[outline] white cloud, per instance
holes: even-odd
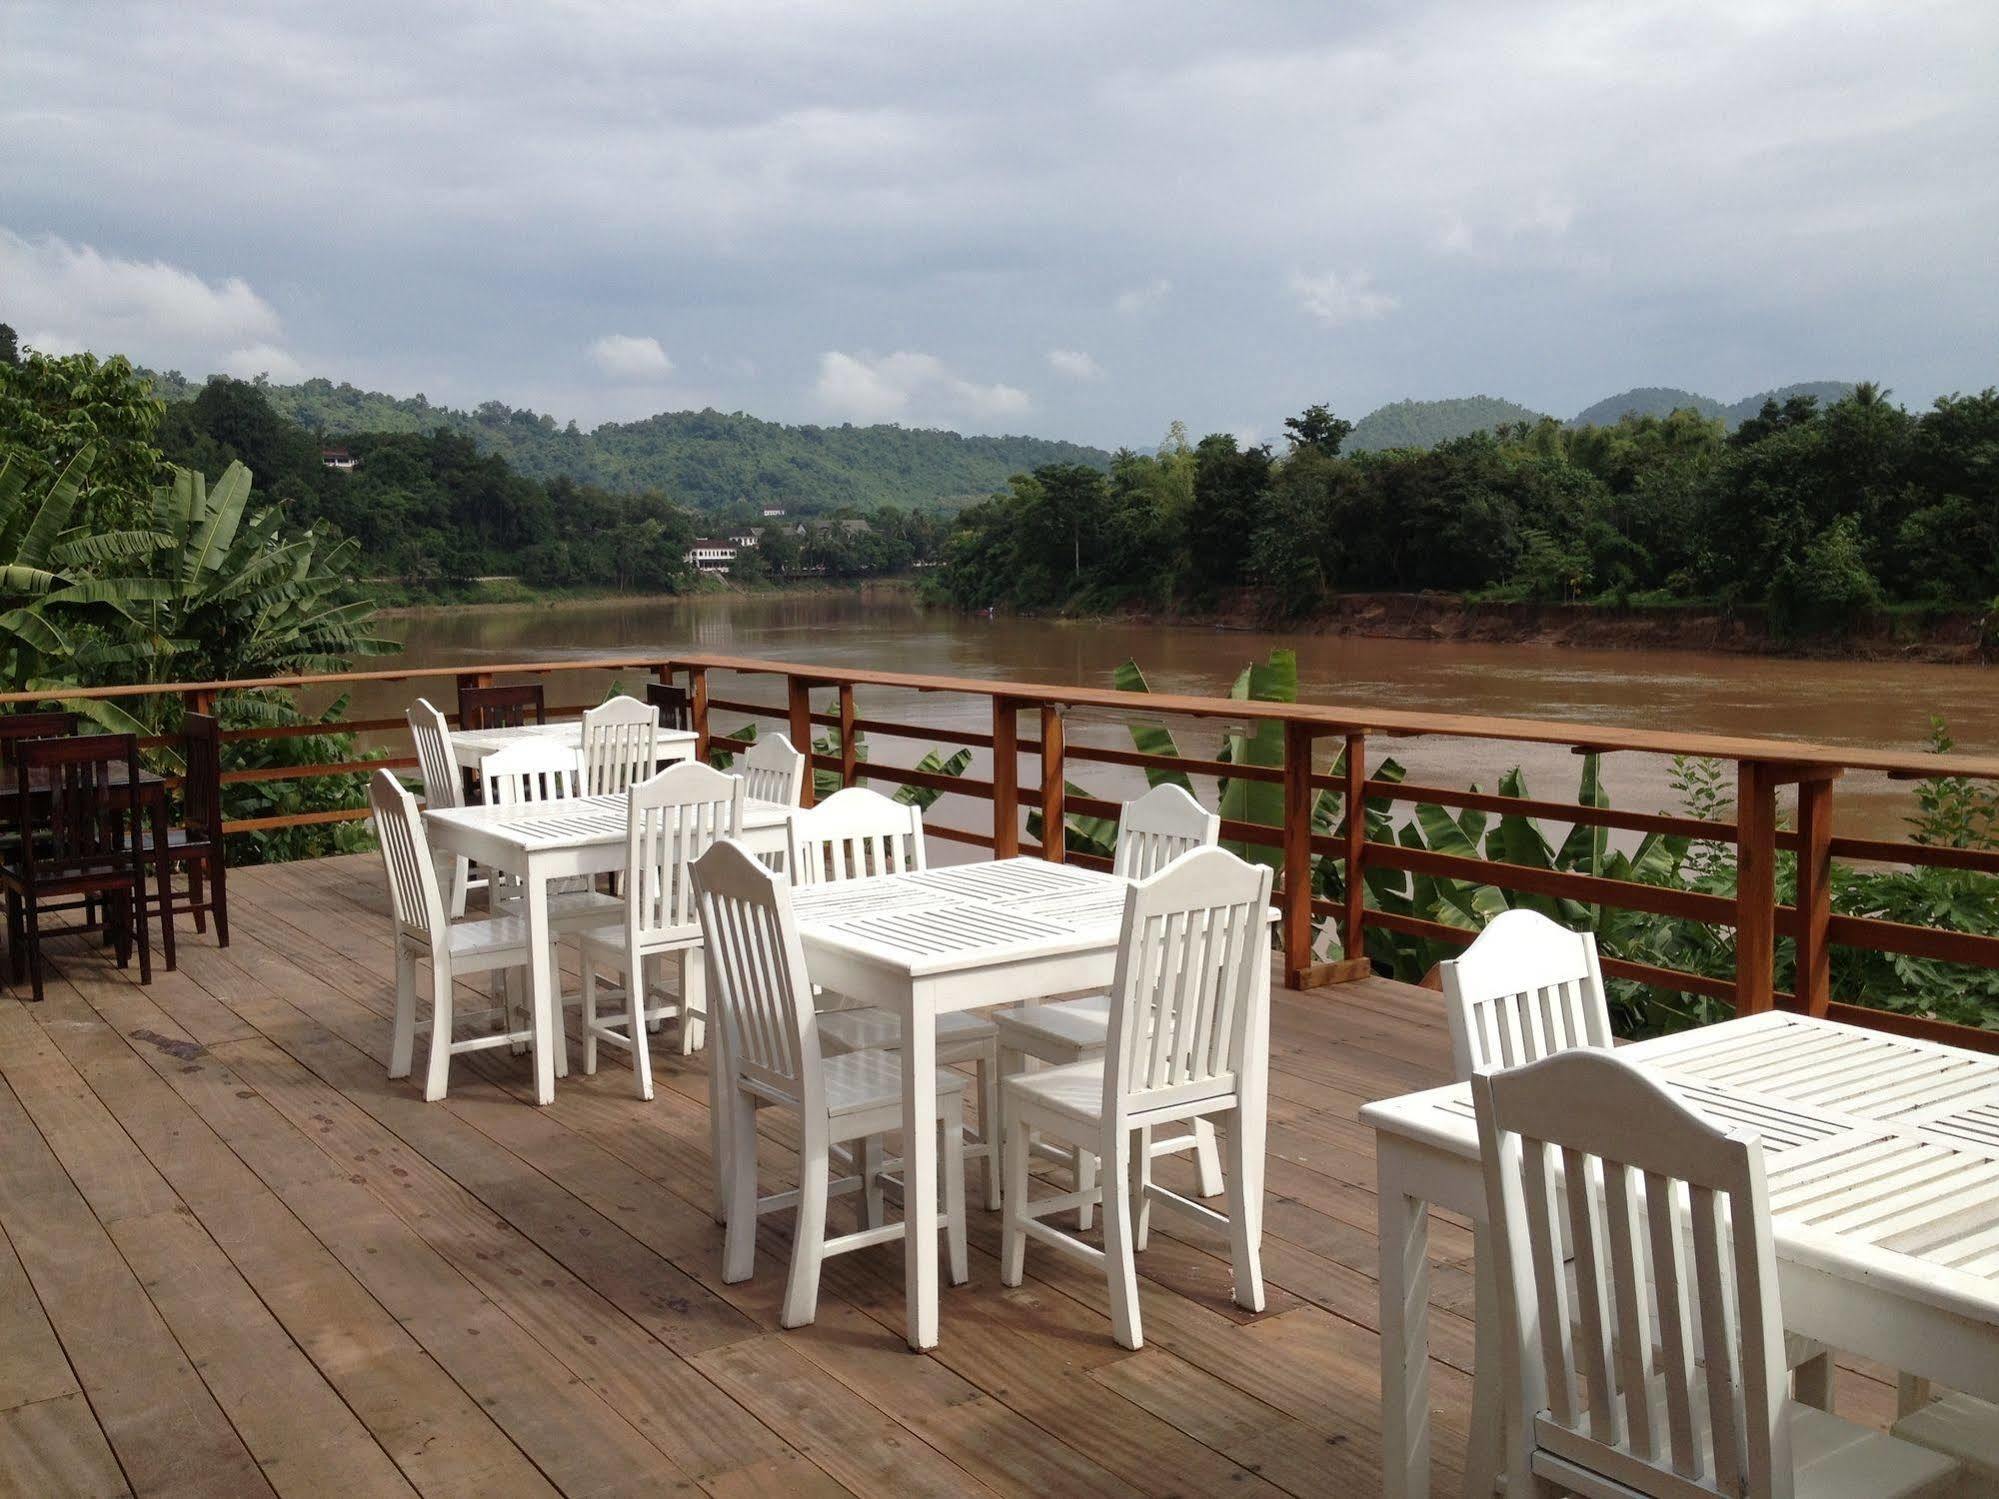
[[[10,321],[40,330],[29,342],[48,353],[86,348],[102,354],[125,353],[141,360],[183,359],[277,339],[282,323],[275,309],[238,276],[211,282],[191,271],[160,260],[127,259],[50,235],[32,240],[0,228],[0,283]]]
[[[1095,358],[1085,351],[1068,349],[1050,349],[1046,356],[1048,364],[1058,373],[1076,380],[1098,380],[1104,377],[1105,371]]]
[[[982,423],[1024,414],[1032,404],[1026,391],[1001,383],[981,384],[959,376],[934,355],[903,351],[881,356],[830,351],[822,354],[814,394],[819,405],[833,416],[862,423],[935,420],[944,417]]]
[[[270,343],[258,343],[229,351],[219,363],[223,372],[241,379],[253,379],[261,374],[278,383],[290,383],[303,379],[308,373],[306,366],[284,349]]]
[[[1353,323],[1376,320],[1397,309],[1400,305],[1396,296],[1373,288],[1371,275],[1363,270],[1344,275],[1335,270],[1315,276],[1294,273],[1288,285],[1305,311],[1328,327],[1337,328]]]
[[[642,383],[663,381],[672,373],[674,365],[660,343],[655,337],[611,334],[599,338],[589,348],[588,354],[600,371],[611,379],[626,383]]]
[[[1115,306],[1119,313],[1126,316],[1135,316],[1149,310],[1165,299],[1172,291],[1172,284],[1167,278],[1159,277],[1145,284],[1126,289],[1116,297]]]

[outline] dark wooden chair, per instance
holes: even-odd
[[[546,720],[543,686],[539,683],[521,685],[461,687],[458,694],[460,727],[466,729],[488,729],[518,727],[528,724],[544,724]]]
[[[661,728],[690,732],[693,730],[691,696],[689,690],[671,684],[654,681],[646,683],[646,700],[652,706],[659,709]]]
[[[44,995],[41,920],[52,911],[81,909],[87,902],[101,909],[121,967],[127,967],[136,944],[142,981],[151,982],[151,964],[142,830],[147,813],[138,791],[140,776],[136,738],[131,735],[94,735],[18,741],[14,759],[15,793],[12,812],[19,838],[8,862],[0,866],[0,887],[5,890],[12,975],[18,983],[25,967],[34,1001]]]
[[[184,719],[184,768],[181,826],[168,830],[167,854],[171,866],[187,868],[186,904],[182,904],[171,886],[162,898],[162,920],[170,924],[177,915],[192,914],[197,933],[205,933],[212,910],[219,947],[229,946],[226,863],[223,840],[220,771],[221,734],[219,720],[211,715],[188,713]]]
[[[76,713],[64,711],[37,711],[0,715],[0,767],[12,767],[14,750],[22,740],[69,737],[78,733],[80,718]]]

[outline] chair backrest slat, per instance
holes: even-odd
[[[219,721],[214,715],[186,713],[183,720],[183,792],[184,826],[191,831],[200,831],[209,841],[219,844],[222,836],[221,771],[221,733]]]
[[[94,735],[20,740],[15,742],[16,816],[20,823],[23,866],[32,879],[53,879],[104,871],[108,864],[132,859],[138,846],[143,813],[136,789],[140,774],[136,736],[127,734]]]
[[[527,684],[486,686],[461,686],[458,693],[460,726],[465,729],[486,730],[546,723],[546,716],[543,686],[538,682]]]
[[[823,1108],[823,1084],[811,989],[784,879],[763,867],[737,840],[725,839],[710,847],[692,866],[706,957],[711,1015],[719,1018],[723,1066],[769,1095],[793,1101],[807,1111]]]
[[[512,743],[481,758],[480,773],[488,804],[505,805],[566,799],[579,795],[579,754],[574,748],[534,736]]]
[[[1463,1080],[1482,1067],[1517,1067],[1571,1047],[1610,1047],[1612,1041],[1607,1004],[1593,934],[1569,930],[1532,910],[1514,909],[1495,916],[1463,954],[1440,965],[1456,1075]]]
[[[850,787],[791,817],[788,839],[787,868],[793,885],[817,885],[867,877],[921,871],[926,867],[921,811],[863,787]]]
[[[383,859],[394,919],[402,931],[435,946],[444,940],[445,919],[430,848],[419,816],[415,799],[388,770],[377,770],[370,783],[370,815]]]
[[[1169,783],[1157,786],[1122,807],[1113,865],[1115,874],[1132,879],[1150,878],[1182,854],[1219,842],[1220,817],[1205,810],[1185,789]]]
[[[801,803],[805,771],[805,757],[784,734],[773,734],[758,739],[744,756],[742,775],[748,798],[796,807]]]
[[[1111,996],[1104,1103],[1107,1117],[1240,1087],[1249,1038],[1258,1024],[1258,1008],[1267,1003],[1266,928],[1272,872],[1219,849],[1200,849],[1183,856],[1156,875],[1133,885],[1127,893],[1123,933]]]
[[[627,696],[617,696],[583,714],[581,733],[582,795],[622,794],[630,787],[651,778],[658,769],[659,710]]]
[[[1564,1050],[1507,1072],[1481,1068],[1473,1082],[1507,1337],[1506,1391],[1527,1472],[1538,1448],[1558,1450],[1565,1461],[1646,1496],[1789,1496],[1793,1490],[1782,1335],[1761,1145],[1750,1133],[1724,1131],[1606,1048]],[[1564,1225],[1573,1257],[1578,1317],[1572,1320],[1565,1296]]]
[[[695,762],[681,762],[628,789],[627,873],[627,939],[640,953],[666,944],[683,943],[699,934],[698,911],[691,876],[693,865],[716,841],[740,836],[745,787],[739,778]]]
[[[464,783],[449,740],[449,730],[445,715],[426,699],[420,698],[411,704],[406,714],[419,764],[426,804],[433,808],[448,808],[464,805]]]

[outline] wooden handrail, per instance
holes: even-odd
[[[1067,787],[1070,761],[1258,782],[1283,788],[1282,825],[1224,819],[1224,839],[1269,850],[1280,870],[1284,971],[1294,986],[1337,981],[1364,972],[1367,927],[1439,941],[1469,941],[1468,930],[1369,907],[1363,893],[1368,868],[1394,870],[1725,927],[1735,932],[1736,975],[1730,980],[1605,957],[1607,974],[1730,1000],[1743,1012],[1779,1005],[1844,1019],[1884,1013],[1830,1001],[1828,950],[1835,945],[1999,968],[1999,939],[1830,912],[1833,860],[1889,862],[1999,874],[1999,853],[1838,836],[1831,829],[1833,781],[1845,769],[1900,779],[1946,775],[1999,780],[1999,758],[1963,754],[1933,755],[1767,739],[1323,704],[1292,704],[797,664],[720,654],[383,669],[218,682],[142,684],[64,691],[58,700],[176,694],[196,708],[231,690],[329,688],[360,683],[453,680],[462,685],[507,677],[636,672],[667,681],[685,673],[698,754],[748,748],[749,738],[713,727],[714,711],[782,724],[815,770],[834,772],[845,786],[867,777],[993,803],[991,833],[931,822],[931,833],[1007,856],[1021,851],[1100,867],[1103,859],[1067,848],[1064,813],[1115,819],[1120,804]],[[1427,735],[1565,746],[1577,751],[1692,755],[1732,761],[1738,769],[1737,809],[1733,823],[1384,780],[1365,773],[1369,738]],[[1367,802],[1418,803],[1719,843],[1737,848],[1737,891],[1730,897],[1371,841],[1359,809]],[[1077,709],[1133,719],[1282,724],[1286,752],[1282,765],[1249,765],[1072,742],[1066,715]],[[927,726],[858,711],[857,688],[969,695],[990,705],[991,732]],[[868,734],[957,745],[992,754],[989,780],[862,761],[859,737]],[[228,771],[226,782],[270,782],[408,767],[407,756]],[[398,729],[399,718],[225,730],[230,741]],[[1999,1050],[1999,1035],[1898,1014],[1882,1026]],[[367,815],[359,808],[231,821],[231,833],[332,823]],[[782,680],[778,702],[710,694],[714,673]],[[1776,991],[1772,966],[1780,938],[1797,945],[1797,995]],[[1774,875],[1780,850],[1799,855],[1796,904],[1777,904]],[[1341,962],[1314,961],[1313,923],[1331,917],[1341,938]],[[1313,895],[1313,869],[1340,868],[1346,896],[1335,903]],[[1777,828],[1776,795],[1796,785],[1800,811],[1797,830]],[[1312,814],[1326,792],[1340,808],[1337,827],[1316,831]],[[1030,809],[1045,813],[1040,842],[1022,838],[1020,816]],[[817,752],[810,743],[815,727],[839,730],[836,753]],[[1346,768],[1317,768],[1314,752],[1344,749]],[[7,693],[0,705],[51,700],[51,693]],[[1040,762],[1023,784],[1020,756]],[[551,718],[581,713],[580,705],[551,709]],[[1038,719],[1023,734],[1020,714]]]

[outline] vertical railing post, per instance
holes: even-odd
[[[1831,914],[1831,858],[1833,770],[1799,780],[1796,910],[1799,918],[1795,941],[1797,958],[1796,996],[1807,1015],[1826,1016],[1830,1001],[1829,929]]]
[[[1344,818],[1341,829],[1344,895],[1340,925],[1343,961],[1348,977],[1366,977],[1372,970],[1365,954],[1365,875],[1366,821],[1365,794],[1366,766],[1366,740],[1364,734],[1350,733],[1345,738],[1343,761]]]
[[[1013,699],[995,693],[993,697],[993,760],[992,779],[994,818],[993,829],[993,852],[996,859],[1012,858],[1019,852],[1018,803],[1018,744],[1016,715],[1018,703]]]
[[[1044,858],[1052,862],[1064,862],[1066,855],[1066,799],[1064,722],[1060,705],[1045,702],[1040,708],[1042,842]]]
[[[460,672],[456,678],[456,689],[461,695],[466,689],[483,687],[492,685],[492,674],[488,672]],[[457,711],[457,706],[454,702],[452,713],[448,716],[456,720],[462,717]]]
[[[841,782],[843,787],[853,787],[857,782],[858,753],[855,741],[856,735],[855,727],[856,711],[853,685],[849,682],[841,682],[838,687],[839,749]]]
[[[805,757],[805,771],[801,793],[801,806],[809,807],[815,804],[813,752],[813,728],[810,715],[810,682],[806,679],[787,674],[787,686],[789,733],[794,745]]]
[[[707,764],[710,754],[709,689],[706,668],[691,665],[686,668],[689,684],[689,726],[697,736],[696,759]]]
[[[1735,1009],[1738,1016],[1769,1011],[1774,1004],[1776,804],[1776,768],[1761,761],[1738,762],[1736,937]]]
[[[1313,736],[1309,724],[1288,720],[1284,726],[1282,838],[1282,890],[1280,903],[1286,983],[1294,987],[1306,987],[1313,958],[1311,851],[1313,794],[1311,783]]]
[[[211,715],[216,711],[218,692],[212,688],[195,688],[185,690],[180,694],[184,713]]]

